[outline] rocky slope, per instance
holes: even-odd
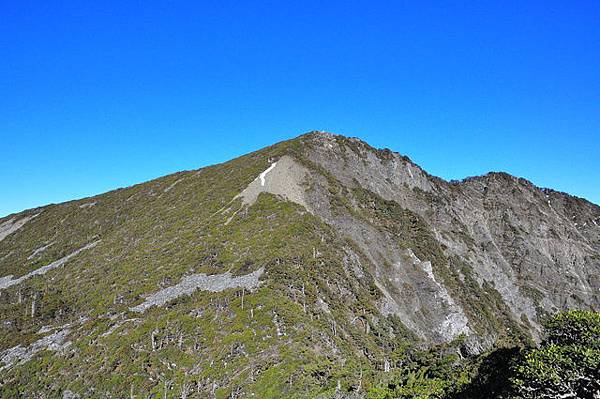
[[[539,339],[540,320],[549,313],[568,308],[600,310],[600,207],[584,200],[547,189],[539,189],[527,181],[500,172],[450,183],[430,175],[405,157],[391,151],[374,149],[362,141],[316,131],[219,165],[173,175],[87,199],[30,210],[0,219],[0,387],[3,397],[245,397],[328,397],[344,395],[362,397],[393,373],[427,352],[454,356],[452,363],[460,374],[460,359],[494,348]]]

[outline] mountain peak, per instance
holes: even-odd
[[[546,315],[565,308],[598,309],[600,305],[600,207],[551,191],[545,191],[502,172],[451,184],[430,175],[402,155],[388,150],[379,150],[358,139],[322,132],[311,132],[224,163],[194,171],[182,172],[86,199],[48,206],[0,219],[0,380],[10,382],[9,396],[43,391],[61,395],[66,387],[82,396],[122,396],[124,386],[139,397],[163,393],[168,380],[180,387],[192,386],[203,397],[245,396],[250,397],[314,396],[331,397],[342,390],[362,397],[355,383],[373,384],[424,350],[471,356],[499,346],[522,344],[539,338],[541,321]],[[39,378],[28,378],[31,369]]]

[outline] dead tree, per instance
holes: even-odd
[[[31,316],[33,319],[36,315],[38,308],[38,302],[40,298],[40,296],[39,292],[36,291],[33,298],[31,306]]]
[[[156,329],[152,331],[151,336],[151,341],[152,351],[156,351],[157,347],[158,349],[157,340],[157,333],[158,331]]]
[[[303,303],[303,312],[306,313],[306,302],[305,285],[303,281],[302,285]]]

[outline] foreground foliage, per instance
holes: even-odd
[[[519,395],[524,398],[592,398],[600,393],[600,314],[590,312],[574,310],[559,314],[551,319],[546,325],[547,336],[540,347],[526,352],[515,368],[514,384]]]
[[[539,347],[527,348],[508,348],[498,349],[480,358],[478,371],[469,384],[465,385],[461,392],[452,397],[463,399],[476,398],[514,398],[522,399],[545,398],[597,398],[600,394],[600,314],[588,311],[573,310],[559,313],[544,322],[545,334]]]

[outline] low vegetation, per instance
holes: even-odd
[[[31,355],[30,360],[14,365],[0,355],[0,398],[36,397],[123,398],[342,398],[363,399],[412,398],[416,399],[590,397],[598,390],[599,314],[580,311],[561,313],[547,321],[545,339],[536,347],[524,332],[525,321],[513,321],[494,287],[479,284],[469,266],[446,254],[422,217],[365,189],[344,187],[332,176],[302,157],[303,140],[293,140],[203,170],[183,172],[88,199],[28,211],[19,217],[39,215],[0,242],[0,276],[22,276],[49,265],[94,241],[97,245],[74,256],[62,265],[0,290],[0,354],[13,350]],[[469,354],[465,335],[441,345],[426,345],[394,315],[383,316],[378,307],[382,294],[377,286],[369,259],[357,244],[302,207],[264,192],[251,207],[241,207],[236,195],[269,166],[269,160],[288,153],[328,182],[333,210],[362,221],[393,238],[396,246],[432,263],[432,269],[465,310],[475,332],[499,331],[495,348],[478,357]],[[213,292],[193,290],[140,312],[132,311],[152,295],[198,274],[244,276],[260,270],[260,283]],[[35,345],[53,333],[65,338],[59,345]],[[349,150],[363,152],[362,143],[339,139]],[[377,155],[386,160],[393,154],[383,151]]]

